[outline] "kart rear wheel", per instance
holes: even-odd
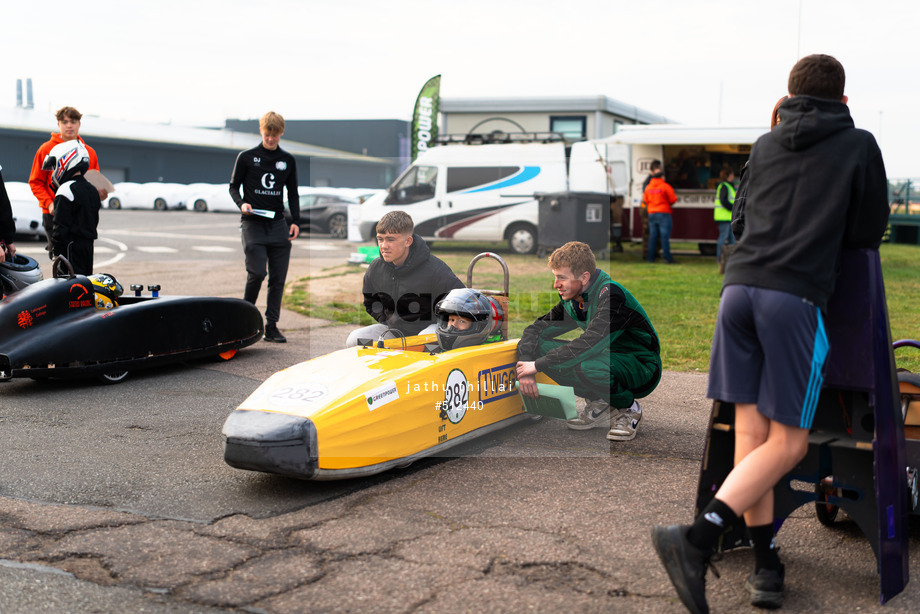
[[[122,382],[129,375],[129,371],[113,371],[111,372],[104,373],[99,376],[101,382],[107,384],[114,384]]]
[[[821,524],[828,526],[833,526],[839,511],[839,507],[835,505],[827,503],[828,494],[833,494],[836,490],[833,486],[832,476],[828,476],[820,481],[815,487],[816,498],[815,507],[816,516]]]

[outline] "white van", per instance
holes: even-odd
[[[584,141],[572,145],[568,158],[565,142],[547,143],[470,144],[442,145],[424,152],[384,193],[373,196],[361,206],[359,228],[362,241],[373,241],[377,221],[390,210],[403,210],[411,216],[415,224],[415,232],[429,241],[459,240],[464,241],[506,241],[515,253],[531,253],[537,250],[538,214],[537,194],[572,190],[610,193],[609,166],[606,162],[606,146]],[[625,162],[620,162],[623,189],[620,195],[625,195]],[[624,161],[625,153],[618,156]]]

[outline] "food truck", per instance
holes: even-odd
[[[725,167],[732,169],[737,177],[748,158],[752,145],[768,128],[721,127],[709,127],[669,124],[649,125],[621,126],[616,134],[596,142],[599,149],[606,152],[608,168],[612,183],[622,182],[624,175],[627,186],[622,216],[622,235],[624,240],[641,241],[642,229],[640,213],[643,183],[648,175],[651,162],[656,159],[662,162],[666,180],[675,190],[678,199],[673,208],[673,227],[670,240],[697,243],[701,252],[714,254],[719,232],[713,218],[715,194],[721,169]],[[612,191],[621,192],[618,185]]]

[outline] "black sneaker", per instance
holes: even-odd
[[[781,563],[779,569],[761,569],[750,574],[746,580],[745,587],[751,594],[750,604],[756,607],[770,609],[781,608],[784,589],[784,567]]]
[[[698,549],[688,541],[687,534],[689,529],[689,525],[653,526],[652,535],[653,545],[672,582],[682,603],[692,614],[708,614],[709,609],[705,594],[705,578],[707,567],[711,565],[709,560],[712,553]]]
[[[265,328],[264,335],[263,339],[268,342],[281,343],[285,343],[286,339],[282,333],[280,332],[275,324],[268,324]]]

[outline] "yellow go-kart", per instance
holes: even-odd
[[[404,465],[531,417],[525,412],[516,385],[517,339],[507,339],[507,316],[501,326],[501,340],[487,344],[441,351],[436,334],[392,339],[341,350],[292,366],[271,376],[225,420],[223,431],[225,461],[233,467],[314,480],[330,480],[371,475]],[[498,260],[504,271],[504,291],[479,290],[484,294],[495,297],[507,315],[509,275],[506,263],[498,256],[489,252],[477,255],[468,266],[467,286],[471,288],[474,263],[486,257]],[[540,373],[537,382],[554,383]]]

